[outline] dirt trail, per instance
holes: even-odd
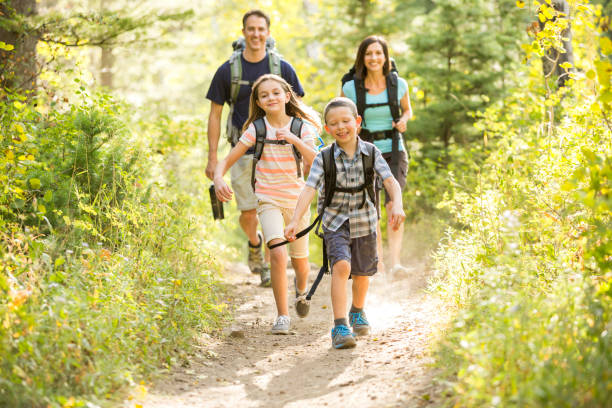
[[[312,300],[309,317],[300,320],[291,306],[292,334],[285,336],[268,335],[275,313],[272,290],[257,286],[258,277],[250,274],[244,265],[230,265],[224,278],[232,289],[232,303],[236,305],[234,328],[237,333],[226,330],[222,336],[206,338],[188,367],[180,368],[150,388],[143,406],[148,408],[177,407],[301,407],[345,406],[354,407],[420,407],[429,405],[435,398],[428,348],[433,328],[445,318],[442,307],[423,292],[427,277],[422,267],[415,267],[410,275],[392,280],[383,275],[373,278],[365,309],[373,329],[371,335],[359,339],[355,349],[337,350],[331,348],[330,333],[332,323],[329,276],[325,277]],[[289,282],[293,281],[293,270],[288,270]],[[317,273],[312,270],[311,281]]]

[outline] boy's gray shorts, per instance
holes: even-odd
[[[341,260],[345,260],[351,263],[351,274],[361,276],[373,276],[377,271],[377,266],[378,260],[376,244],[376,232],[372,233],[366,236],[350,239],[350,231],[349,222],[348,220],[335,231],[331,231],[324,227],[323,228],[325,242],[328,257],[332,270],[335,263]]]

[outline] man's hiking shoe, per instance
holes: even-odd
[[[290,324],[290,316],[281,315],[276,318],[276,319],[271,331],[272,334],[285,335],[289,334]]]
[[[306,299],[306,293],[303,294],[298,296],[297,295],[295,302],[295,308],[297,313],[299,317],[303,318],[307,316],[309,313],[310,305],[310,301]]]
[[[260,285],[263,287],[270,287],[271,285],[271,273],[269,267],[265,264],[260,270],[260,277],[261,281]]]
[[[343,349],[355,347],[356,345],[355,337],[348,327],[344,325],[338,325],[333,328],[331,332],[332,342],[332,346],[336,349]]]
[[[266,265],[262,253],[263,238],[260,232],[258,232],[259,244],[254,247],[247,239],[248,245],[248,258],[247,262],[251,273],[256,274],[261,274],[261,269],[267,266]]]
[[[370,332],[370,326],[368,322],[364,311],[359,312],[355,313],[349,312],[349,320],[350,324],[353,329],[353,333],[358,336],[368,335]]]
[[[306,290],[304,293],[300,294],[298,291],[296,278],[294,276],[294,284],[296,300],[295,301],[295,308],[297,313],[299,317],[303,318],[307,316],[309,312],[310,306],[310,301],[306,299],[306,294],[307,296]]]

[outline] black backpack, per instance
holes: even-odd
[[[371,202],[376,203],[374,166],[375,152],[373,143],[364,142],[368,150],[368,154],[362,154],[362,161],[364,172],[364,182],[361,186],[349,188],[337,186],[336,174],[337,170],[335,161],[334,152],[336,143],[334,143],[321,150],[323,162],[324,178],[324,192],[325,196],[323,206],[321,209],[321,214],[331,204],[335,191],[351,193],[363,192],[363,199],[360,209],[365,204],[366,194],[370,197]]]
[[[258,162],[261,158],[265,144],[276,144],[281,145],[290,144],[284,140],[272,140],[266,139],[266,134],[267,134],[265,122],[263,118],[259,118],[253,122],[256,133],[256,140],[254,149],[252,171],[251,184],[254,191],[255,189],[255,169]],[[290,127],[290,131],[299,138],[301,138],[301,133],[303,125],[303,119],[293,117]],[[297,171],[297,176],[302,178],[301,164],[302,156],[298,149],[293,144],[292,146],[293,153],[296,161]]]
[[[366,90],[363,79],[355,77],[355,65],[341,78],[342,85],[351,80],[354,80],[356,93],[356,104],[359,115],[363,118],[366,109],[368,108],[388,105],[390,109],[393,120],[398,121],[401,115],[398,99],[398,72],[395,62],[391,57],[390,62],[391,67],[390,71],[386,77],[386,88],[388,95],[388,103],[366,104]]]

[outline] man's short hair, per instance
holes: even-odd
[[[246,22],[248,18],[254,15],[265,19],[268,29],[270,26],[270,20],[269,16],[262,11],[257,9],[253,9],[255,10],[251,10],[244,14],[242,21],[243,25],[243,30],[246,26]]]
[[[349,108],[354,117],[358,117],[358,112],[357,108],[355,104],[351,99],[344,97],[335,97],[329,102],[327,104],[324,109],[324,119],[327,124],[327,115],[330,110],[336,108],[340,107],[344,107]]]

